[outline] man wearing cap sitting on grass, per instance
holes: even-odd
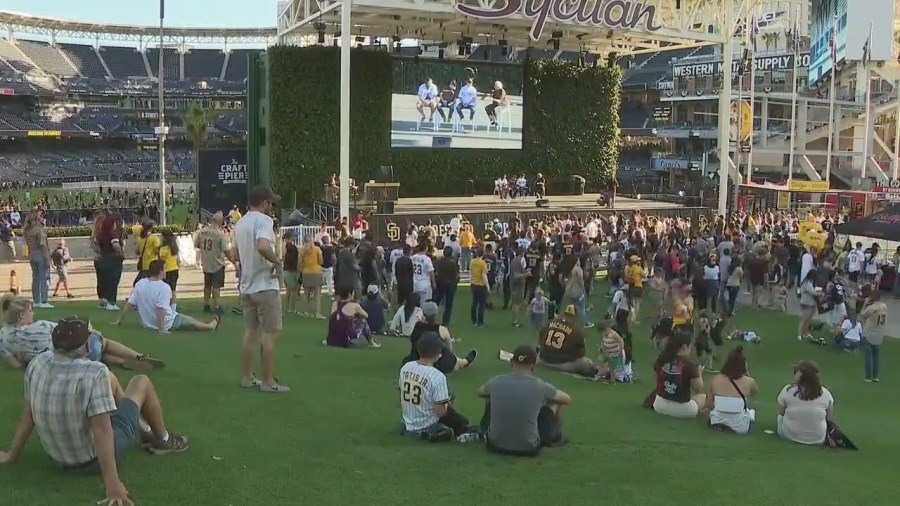
[[[477,351],[473,349],[468,352],[464,358],[456,356],[453,351],[453,345],[455,341],[452,337],[448,328],[437,323],[439,308],[435,302],[429,301],[422,304],[422,309],[425,320],[416,323],[410,336],[411,346],[410,354],[404,359],[404,363],[420,359],[417,349],[419,340],[427,336],[437,336],[442,342],[441,357],[435,362],[434,367],[446,375],[454,371],[468,367],[477,358]]]
[[[537,456],[541,448],[561,446],[567,443],[561,432],[560,407],[571,403],[571,396],[532,375],[538,358],[536,352],[531,346],[522,345],[514,350],[510,359],[512,373],[494,377],[478,389],[478,395],[487,401],[480,428],[487,434],[487,449],[501,454],[519,456]]]
[[[456,438],[460,443],[480,440],[480,433],[477,428],[470,427],[468,419],[451,408],[452,397],[449,393],[446,376],[434,366],[441,358],[444,342],[434,333],[423,336],[416,344],[416,350],[419,358],[408,362],[401,368],[398,381],[403,423],[401,433],[433,442],[444,442]]]
[[[40,354],[29,363],[25,376],[25,407],[9,451],[0,453],[0,463],[8,464],[17,461],[27,440],[35,428],[46,452],[63,469],[78,472],[98,472],[103,475],[107,498],[97,503],[105,505],[131,505],[127,490],[119,477],[117,465],[140,437],[143,446],[153,454],[166,454],[186,451],[191,446],[187,438],[167,431],[156,391],[148,377],[141,375],[133,377],[124,391],[104,364],[87,359],[90,328],[85,321],[72,317],[60,321],[52,333],[53,350]],[[144,417],[153,432],[142,432],[140,419]]]
[[[549,369],[591,377],[596,375],[598,368],[586,355],[585,340],[573,305],[568,305],[565,309],[563,314],[559,315],[540,331],[538,364]]]

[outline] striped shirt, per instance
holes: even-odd
[[[36,429],[45,451],[54,461],[63,466],[79,466],[94,460],[97,456],[90,425],[90,418],[115,411],[116,407],[110,383],[110,372],[104,364],[83,358],[74,359],[49,351],[36,356],[29,364],[25,376],[25,397],[31,408]]]
[[[400,396],[402,415],[406,430],[410,432],[419,432],[437,423],[439,419],[433,409],[435,405],[445,403],[450,400],[446,377],[443,373],[431,366],[423,365],[416,361],[412,361],[405,364],[400,371],[398,384],[400,391]]]
[[[52,349],[51,334],[57,323],[40,319],[28,325],[18,326],[5,325],[0,328],[0,357],[14,356],[18,359],[26,362],[30,361],[39,354]]]

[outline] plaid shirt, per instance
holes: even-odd
[[[54,461],[63,466],[78,466],[94,460],[97,455],[90,427],[90,418],[115,411],[116,405],[110,384],[110,372],[104,364],[83,358],[75,359],[50,351],[36,356],[28,365],[25,376],[25,396],[31,407],[36,429],[45,451]]]
[[[40,320],[27,325],[17,327],[9,325],[0,326],[0,357],[13,355],[20,360],[29,361],[39,354],[52,349],[52,332],[58,323],[44,320]]]

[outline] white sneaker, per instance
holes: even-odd
[[[35,304],[33,307],[41,309],[52,309],[55,307],[54,306],[48,303],[42,303],[38,304]]]
[[[105,308],[109,303],[107,300],[103,299],[102,299],[98,301],[98,307],[101,308]]]
[[[122,309],[118,306],[113,304],[107,304],[104,308],[105,310],[110,311],[118,311]]]

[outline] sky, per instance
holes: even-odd
[[[20,13],[82,22],[129,24],[157,26],[159,22],[159,0],[1,0],[0,9]],[[241,28],[260,27],[274,27],[276,23],[276,8],[277,0],[167,0],[165,11],[165,22],[166,26],[193,27]]]

